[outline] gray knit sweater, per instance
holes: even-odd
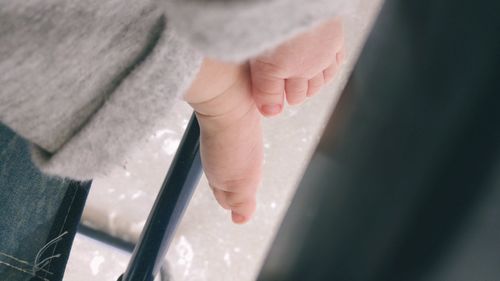
[[[106,172],[112,164],[120,163],[128,150],[154,131],[168,113],[173,100],[185,91],[196,74],[204,56],[233,61],[243,61],[277,45],[297,33],[327,18],[334,16],[343,3],[335,0],[55,0],[0,0],[0,121],[31,142],[33,160],[45,173],[79,179],[88,179]]]

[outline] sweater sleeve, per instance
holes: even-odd
[[[166,30],[155,48],[145,61],[130,74],[105,102],[88,120],[82,127],[54,152],[50,153],[35,144],[32,145],[32,159],[43,172],[52,175],[82,180],[90,179],[100,175],[105,175],[116,164],[122,163],[128,151],[142,143],[147,136],[151,135],[164,124],[165,120],[176,98],[187,89],[197,73],[201,64],[202,58],[188,47],[172,33]]]
[[[34,162],[44,173],[61,177],[85,180],[106,174],[116,165],[122,163],[128,152],[139,145],[165,123],[165,119],[176,99],[187,89],[199,70],[203,58],[169,29],[164,29],[155,47],[143,62],[135,67],[99,108],[87,120],[78,131],[72,135],[60,146],[55,151],[49,152],[35,143],[32,146],[32,158]]]
[[[84,180],[105,174],[113,167],[123,163],[128,151],[137,147],[149,136],[165,124],[165,117],[180,95],[188,88],[198,71],[202,61],[202,55],[194,49],[169,26],[158,0],[90,1],[51,1],[51,5],[43,1],[27,1],[7,0],[0,3],[0,121],[32,144],[32,159],[43,172],[61,177]]]
[[[193,47],[206,56],[227,61],[241,61],[257,55],[276,46],[297,34],[324,20],[332,18],[345,8],[347,1],[335,0],[199,0],[165,0],[166,14],[169,22],[178,33],[186,39]]]

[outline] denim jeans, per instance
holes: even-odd
[[[0,123],[0,272],[0,280],[19,281],[31,280],[38,281],[57,281],[62,279],[67,260],[88,192],[90,183],[80,183],[53,177],[42,175],[30,161],[29,144],[5,126]]]

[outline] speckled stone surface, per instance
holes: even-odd
[[[95,280],[103,280],[116,281],[119,276],[124,272],[130,257],[130,253],[113,247],[83,235],[77,234],[74,241],[73,248],[64,278],[64,280],[72,281]]]
[[[171,266],[171,272],[175,281],[235,281],[247,281],[254,280],[280,222],[323,129],[358,54],[371,23],[381,2],[380,0],[363,0],[358,7],[353,7],[353,12],[344,16],[346,29],[348,57],[347,62],[332,85],[324,89],[322,93],[299,107],[287,107],[283,116],[264,120],[265,138],[265,160],[263,184],[258,195],[258,207],[254,220],[243,226],[233,225],[230,220],[230,214],[217,205],[204,178],[195,193],[167,256]],[[148,141],[129,155],[127,162],[123,167],[118,167],[106,177],[95,179],[84,214],[83,223],[93,228],[98,229],[125,240],[133,242],[137,240],[191,114],[190,107],[179,101],[164,128],[149,137]],[[80,235],[76,240],[70,260],[65,280],[72,281],[94,280],[115,281],[129,256],[115,251]],[[88,264],[101,264],[96,272]]]

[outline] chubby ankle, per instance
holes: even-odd
[[[238,79],[232,86],[222,93],[206,101],[195,103],[190,103],[191,106],[195,111],[202,129],[217,130],[226,129],[238,124],[242,125],[251,119],[255,119],[254,115],[258,115],[256,105],[252,97],[250,81],[246,79]]]

